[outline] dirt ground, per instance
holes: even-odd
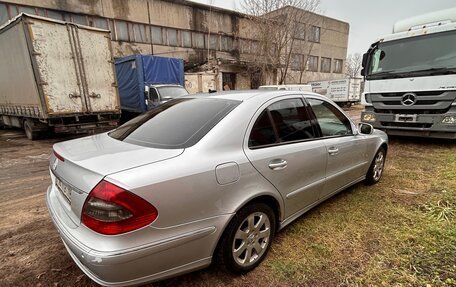
[[[48,167],[48,159],[54,143],[70,138],[63,136],[35,141],[29,141],[20,130],[7,129],[0,131],[0,248],[0,286],[66,286],[70,285],[85,286],[97,286],[80,271],[67,253],[49,217],[45,203],[45,193],[50,182]],[[289,286],[289,285],[340,286],[352,286],[337,281],[321,282],[296,280],[301,283],[294,284],[284,277],[272,275],[264,275],[273,270],[281,270],[281,265],[275,262],[274,249],[270,255],[272,259],[268,259],[256,270],[244,276],[238,277],[221,273],[213,267],[177,278],[158,283],[159,286],[220,286],[224,285],[241,286],[252,286],[252,284]],[[391,145],[392,154],[398,153],[406,148],[410,141],[397,139]],[[360,109],[356,107],[351,109],[351,114],[355,120],[359,120]],[[293,231],[288,231],[278,237],[293,237]],[[331,213],[331,204],[335,202],[331,198],[326,206]],[[268,283],[260,278],[270,278],[274,279]],[[454,143],[448,143],[455,152]],[[300,226],[299,223],[290,229],[292,230]],[[282,244],[278,243],[277,248],[281,248]],[[374,237],[372,245],[376,242]],[[386,169],[390,168],[387,163]],[[344,241],[339,244],[344,245]]]

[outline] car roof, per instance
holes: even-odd
[[[247,101],[250,99],[260,97],[260,96],[266,100],[274,98],[278,96],[294,95],[298,95],[311,96],[323,99],[327,99],[327,98],[315,93],[304,91],[280,90],[243,90],[241,91],[236,90],[232,91],[226,91],[211,93],[202,93],[185,96],[188,97],[202,97],[223,99],[230,100]]]

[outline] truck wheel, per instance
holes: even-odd
[[[231,272],[240,274],[248,272],[258,266],[266,256],[275,232],[276,224],[273,210],[267,205],[263,203],[253,203],[241,209],[232,219],[220,240],[217,258],[218,263],[224,268]]]
[[[365,183],[369,185],[372,185],[378,183],[382,175],[384,167],[386,153],[384,148],[380,147],[376,154],[366,175]]]
[[[33,131],[32,126],[33,126],[31,121],[29,120],[25,120],[24,123],[24,130],[26,135],[29,140],[35,140],[39,138],[39,132],[37,131]]]

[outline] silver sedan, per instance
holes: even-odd
[[[271,92],[247,91],[183,97],[173,100],[132,120],[110,132],[56,144],[50,162],[52,184],[47,191],[47,203],[50,214],[71,257],[88,276],[99,284],[113,286],[130,285],[159,280],[208,266],[213,261],[232,272],[243,273],[253,269],[265,258],[275,233],[316,205],[348,187],[361,181],[371,184],[378,182],[382,174],[388,143],[387,135],[367,124],[356,125],[331,101],[316,94],[290,91],[275,91]]]

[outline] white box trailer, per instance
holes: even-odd
[[[343,79],[324,81],[314,81],[309,83],[312,87],[312,91],[327,97],[340,105],[350,105],[357,102],[360,102],[361,98],[361,78],[351,78],[347,79]]]
[[[268,91],[275,90],[284,90],[297,91],[301,91],[312,92],[312,88],[311,85],[307,84],[286,84],[282,85],[264,85],[257,88],[260,90],[270,90]]]
[[[109,31],[74,24],[26,14],[21,14],[0,28],[0,124],[23,128],[28,138],[36,139],[42,131],[51,130],[55,132],[85,132],[115,126],[120,113],[120,107]]]

